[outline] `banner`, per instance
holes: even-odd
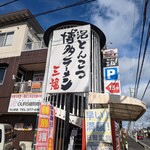
[[[88,92],[89,90],[90,74],[90,37],[91,39],[90,32],[90,25],[83,25],[85,26],[81,26],[64,29],[59,30],[55,30],[53,33],[53,37],[52,46],[50,53],[51,53],[50,57],[50,61],[47,86],[46,93],[59,93],[80,92]]]
[[[40,93],[32,93],[28,94],[30,93],[24,94],[26,93],[22,93],[18,94],[12,94],[10,100],[9,106],[8,108],[8,112],[39,112],[40,104],[42,98],[42,94]]]
[[[36,138],[36,143],[35,150],[54,150],[54,144],[53,146],[54,140],[54,119],[55,115],[54,112],[54,108],[49,104],[47,104],[41,103],[39,116],[38,119],[38,128]]]
[[[93,150],[91,149],[98,150],[107,150],[105,149],[113,150],[112,143],[111,125],[110,118],[109,109],[87,109],[89,110],[85,110],[85,120],[86,138],[86,150]]]

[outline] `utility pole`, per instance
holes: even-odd
[[[130,97],[133,97],[135,91],[134,88],[129,88]],[[131,121],[129,121],[128,124],[128,128],[127,129],[129,133],[131,126]]]

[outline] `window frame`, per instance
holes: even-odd
[[[26,45],[26,49],[31,50],[33,46],[33,39],[28,36],[27,38]],[[29,45],[28,46],[28,44],[29,44]]]
[[[0,69],[5,68],[3,75],[3,79],[1,80],[0,81],[0,85],[3,85],[6,74],[7,67],[5,66],[0,66]]]
[[[3,38],[1,43],[2,43],[0,46],[1,47],[7,46],[11,46],[13,42],[14,31],[9,31],[11,32],[4,32],[0,33],[0,35],[4,35],[4,40]],[[7,42],[9,35],[12,36],[11,40],[11,44],[7,44]]]

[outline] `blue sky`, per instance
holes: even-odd
[[[66,9],[37,17],[37,19],[45,31],[49,27],[55,24],[62,22],[62,21],[75,20],[85,21],[93,24],[97,26],[105,33],[107,41],[106,42],[108,48],[118,48],[119,54],[120,75],[122,91],[122,95],[130,95],[129,89],[134,89],[135,78],[137,65],[137,60],[139,51],[142,26],[143,12],[145,0],[97,0],[97,1]],[[82,0],[70,0],[72,1],[64,0],[19,0],[4,7],[0,7],[0,14],[4,14],[6,13],[23,9],[29,9],[33,14],[37,14],[42,12],[59,8]],[[150,71],[149,67],[150,61],[150,41],[148,47],[148,51],[146,54],[146,56],[139,89],[138,98],[140,99],[147,84],[150,78]],[[150,19],[150,1],[147,8],[147,16],[145,29],[144,40],[146,36],[147,28]],[[147,106],[150,106],[150,102],[149,95],[150,87],[148,89],[143,100]],[[12,0],[1,0],[0,5],[6,3]],[[109,42],[112,41],[112,44]]]

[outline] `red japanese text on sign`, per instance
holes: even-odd
[[[37,134],[37,142],[42,143],[47,143],[48,141],[48,131],[38,131]]]
[[[60,73],[58,70],[60,66],[55,66],[54,64],[53,68],[53,72],[52,75],[53,79],[52,77],[50,83],[51,87],[51,91],[52,89],[55,90],[59,89],[59,78],[57,77]]]

